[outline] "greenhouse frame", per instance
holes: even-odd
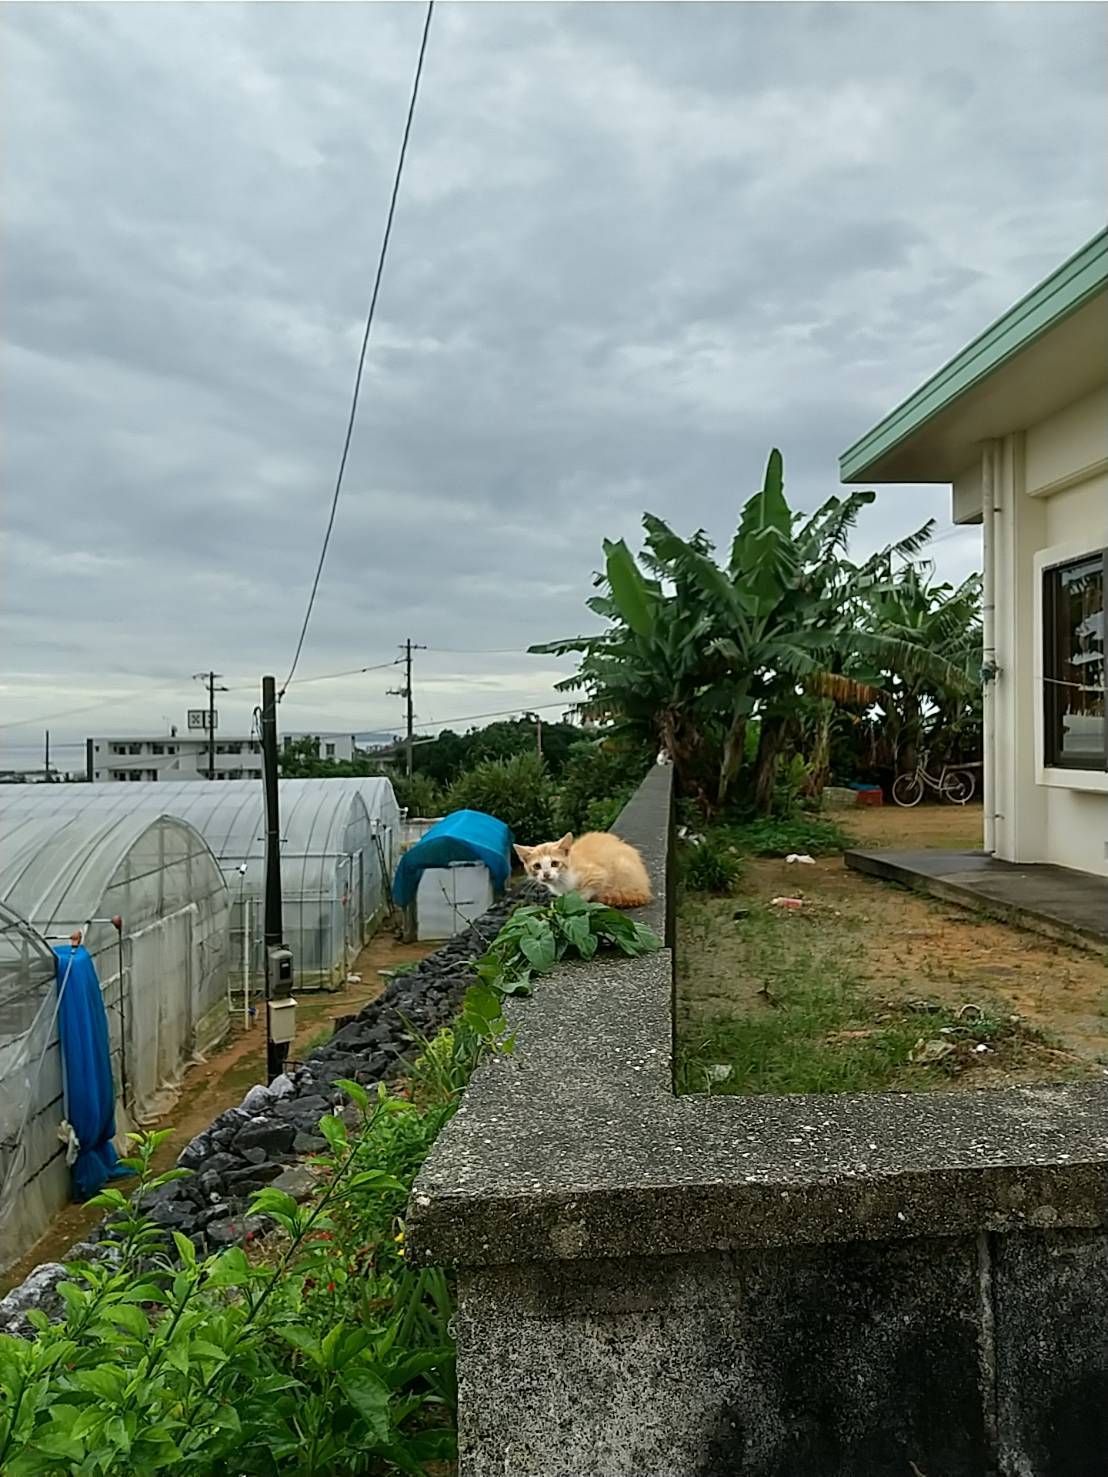
[[[335,988],[343,982],[363,944],[371,937],[388,909],[389,881],[400,850],[400,812],[389,780],[377,777],[286,779],[279,783],[284,937],[293,954],[296,989]],[[259,995],[264,985],[264,821],[262,785],[255,781],[173,781],[18,787],[17,793],[0,795],[0,818],[29,813],[133,814],[158,810],[184,818],[202,834],[218,860],[231,893],[230,962],[233,986],[246,1001]]]
[[[170,815],[11,814],[0,815],[0,918],[3,922],[0,990],[0,1267],[10,1263],[31,1245],[70,1196],[63,1122],[66,1116],[64,1073],[58,1029],[59,1000],[53,945],[66,946],[77,933],[96,964],[106,1011],[112,1074],[117,1094],[117,1129],[154,1120],[171,1105],[184,1070],[198,1054],[210,1049],[227,1030],[229,889],[210,849],[194,827]]]

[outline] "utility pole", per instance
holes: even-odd
[[[215,691],[228,691],[224,685],[216,686],[222,674],[211,671],[205,673],[195,674],[195,679],[206,683],[208,690],[208,779],[215,780],[216,756],[216,745],[215,741],[216,731]]]
[[[536,721],[536,740],[538,756],[541,758],[543,753],[542,744],[542,720],[540,715],[536,714],[535,723]]]
[[[45,730],[45,737],[44,777],[47,784],[51,781],[50,766],[50,735],[49,730]]]
[[[401,689],[391,689],[387,694],[406,698],[406,775],[410,778],[413,772],[414,728],[414,715],[412,673],[412,651],[427,649],[425,645],[413,643],[409,637],[400,649],[404,654],[405,671],[406,675],[405,686]]]
[[[266,973],[267,1082],[283,1072],[294,1030],[295,1008],[291,1000],[292,966],[291,956],[283,944],[283,911],[280,842],[276,682],[272,676],[263,677],[260,717],[265,823],[264,934]]]

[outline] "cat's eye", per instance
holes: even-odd
[[[556,869],[560,866],[560,862],[557,860],[551,860],[551,868]]]

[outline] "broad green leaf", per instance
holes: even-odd
[[[139,1307],[130,1303],[119,1303],[109,1306],[105,1311],[105,1316],[128,1333],[139,1339],[146,1339],[150,1331],[148,1319]]]
[[[336,1080],[334,1085],[343,1091],[363,1113],[367,1113],[369,1109],[369,1095],[364,1086],[351,1079],[342,1078]]]
[[[381,1379],[368,1367],[344,1369],[340,1375],[340,1383],[350,1403],[362,1418],[374,1439],[379,1442],[385,1442],[389,1439],[391,1427],[389,1416],[390,1391]]]
[[[520,942],[520,948],[532,967],[539,973],[548,973],[554,966],[557,958],[555,940],[548,926],[540,936],[524,937]]]
[[[321,1133],[335,1152],[346,1150],[348,1141],[346,1128],[342,1119],[332,1114],[327,1114],[320,1121],[319,1127]]]
[[[607,577],[612,593],[612,597],[628,627],[640,637],[648,638],[654,634],[655,623],[649,588],[625,542],[605,543]]]

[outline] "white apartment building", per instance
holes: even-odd
[[[207,732],[194,730],[183,733],[172,727],[169,734],[107,737],[91,737],[86,740],[86,766],[88,779],[93,782],[147,782],[161,780],[208,780],[211,757]],[[219,735],[217,731],[214,759],[214,780],[262,779],[261,743],[256,737]],[[354,758],[354,740],[350,734],[318,734],[320,759],[338,762]],[[285,744],[308,734],[287,734],[282,737]]]

